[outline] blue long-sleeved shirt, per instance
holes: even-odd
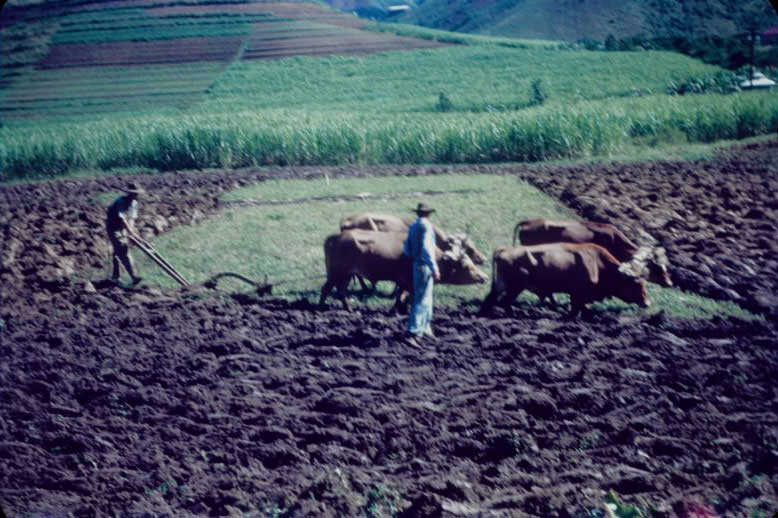
[[[427,218],[419,217],[409,228],[408,235],[403,246],[403,253],[413,259],[414,263],[426,264],[437,275],[439,271],[435,258],[436,252],[435,234],[433,226]]]

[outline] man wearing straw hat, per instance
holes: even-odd
[[[434,229],[429,219],[430,214],[436,211],[421,201],[414,211],[418,216],[417,220],[410,226],[407,237],[403,246],[403,253],[413,260],[413,303],[407,328],[409,345],[418,346],[418,339],[425,335],[434,338],[431,326],[433,307],[433,280],[440,280],[440,275],[436,260],[436,246]]]
[[[129,241],[128,232],[135,232],[134,224],[138,211],[138,196],[146,192],[140,186],[133,182],[128,185],[124,195],[116,199],[107,212],[106,227],[113,249],[113,266],[112,281],[118,282],[120,275],[120,261],[131,276],[133,285],[137,284],[143,279],[136,275],[131,257],[129,253]]]

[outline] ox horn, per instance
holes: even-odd
[[[642,229],[638,229],[638,234],[641,242],[645,245],[651,246],[655,246],[658,244],[658,240],[653,236],[644,230]]]
[[[640,277],[640,268],[634,261],[625,262],[620,264],[618,268],[619,272],[620,272],[631,277],[638,278]]]
[[[448,240],[451,245],[451,251],[455,254],[455,258],[458,258],[465,254],[465,247],[464,245],[466,236],[460,232],[455,234],[451,234],[448,236]]]
[[[636,253],[635,253],[631,262],[638,262],[642,263],[648,260],[653,254],[655,249],[649,246],[644,245],[639,247]]]

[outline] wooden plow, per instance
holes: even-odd
[[[162,270],[185,288],[192,285],[161,255],[145,240],[133,232],[128,232],[129,239],[144,253],[158,265],[162,268]],[[232,277],[252,285],[260,295],[270,294],[272,289],[272,285],[267,283],[267,279],[262,283],[255,281],[240,274],[229,272],[224,272],[216,275],[203,283],[203,286],[210,289],[216,289],[218,280],[225,277]]]
[[[238,279],[255,287],[258,294],[263,295],[270,294],[272,290],[272,285],[267,283],[267,279],[262,283],[255,281],[240,274],[229,272],[223,272],[212,277],[202,284],[207,288],[212,289],[216,289],[218,280],[225,277],[230,277]]]
[[[135,233],[128,231],[128,237],[139,249],[162,268],[162,270],[184,287],[191,285],[163,256],[162,256],[146,241]]]

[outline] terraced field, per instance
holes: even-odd
[[[182,59],[181,64],[140,64],[128,67],[115,65],[95,66],[77,66],[35,69],[16,80],[13,87],[4,92],[2,116],[18,119],[53,118],[72,118],[76,115],[86,117],[110,111],[145,109],[154,107],[183,109],[198,101],[203,92],[224,69],[226,63],[217,61],[188,62]],[[105,53],[104,57],[110,62],[111,54]]]
[[[249,39],[243,57],[245,59],[277,59],[299,55],[314,56],[337,54],[343,55],[366,54],[382,51],[401,50],[411,47],[420,48],[434,48],[444,46],[438,42],[402,37],[386,33],[368,32],[353,28],[336,26],[305,21],[293,21],[283,24],[268,22],[254,24],[254,31]]]
[[[114,65],[131,66],[158,63],[173,64],[183,62],[197,62],[208,61],[227,62],[234,58],[242,42],[242,37],[185,38],[155,41],[110,42],[95,44],[66,44],[54,46],[44,60],[38,64],[38,68],[60,68],[76,66],[93,66]]]
[[[360,30],[365,21],[318,5],[286,3],[251,3],[160,6],[150,2],[113,2],[105,4],[90,3],[38,12],[40,19],[34,19],[34,9],[23,15],[14,12],[3,22],[4,34],[11,34],[10,43],[3,45],[3,58],[15,67],[3,69],[4,83],[0,83],[0,118],[6,121],[49,118],[63,119],[151,108],[184,109],[193,105],[219,77],[228,65],[239,60],[276,59],[297,55],[366,54],[380,51],[438,47],[442,44],[426,40]],[[32,27],[17,37],[13,29],[23,22]],[[37,51],[31,54],[30,45],[34,39]]]
[[[277,17],[304,21],[308,21],[343,27],[360,28],[365,27],[366,21],[357,17],[332,10],[324,6],[307,3],[285,2],[256,2],[248,1],[243,3],[219,4],[210,4],[200,5],[196,7],[198,13],[260,14],[270,14]],[[187,14],[193,12],[193,6],[181,5],[148,9],[150,13],[161,15],[178,15]]]

